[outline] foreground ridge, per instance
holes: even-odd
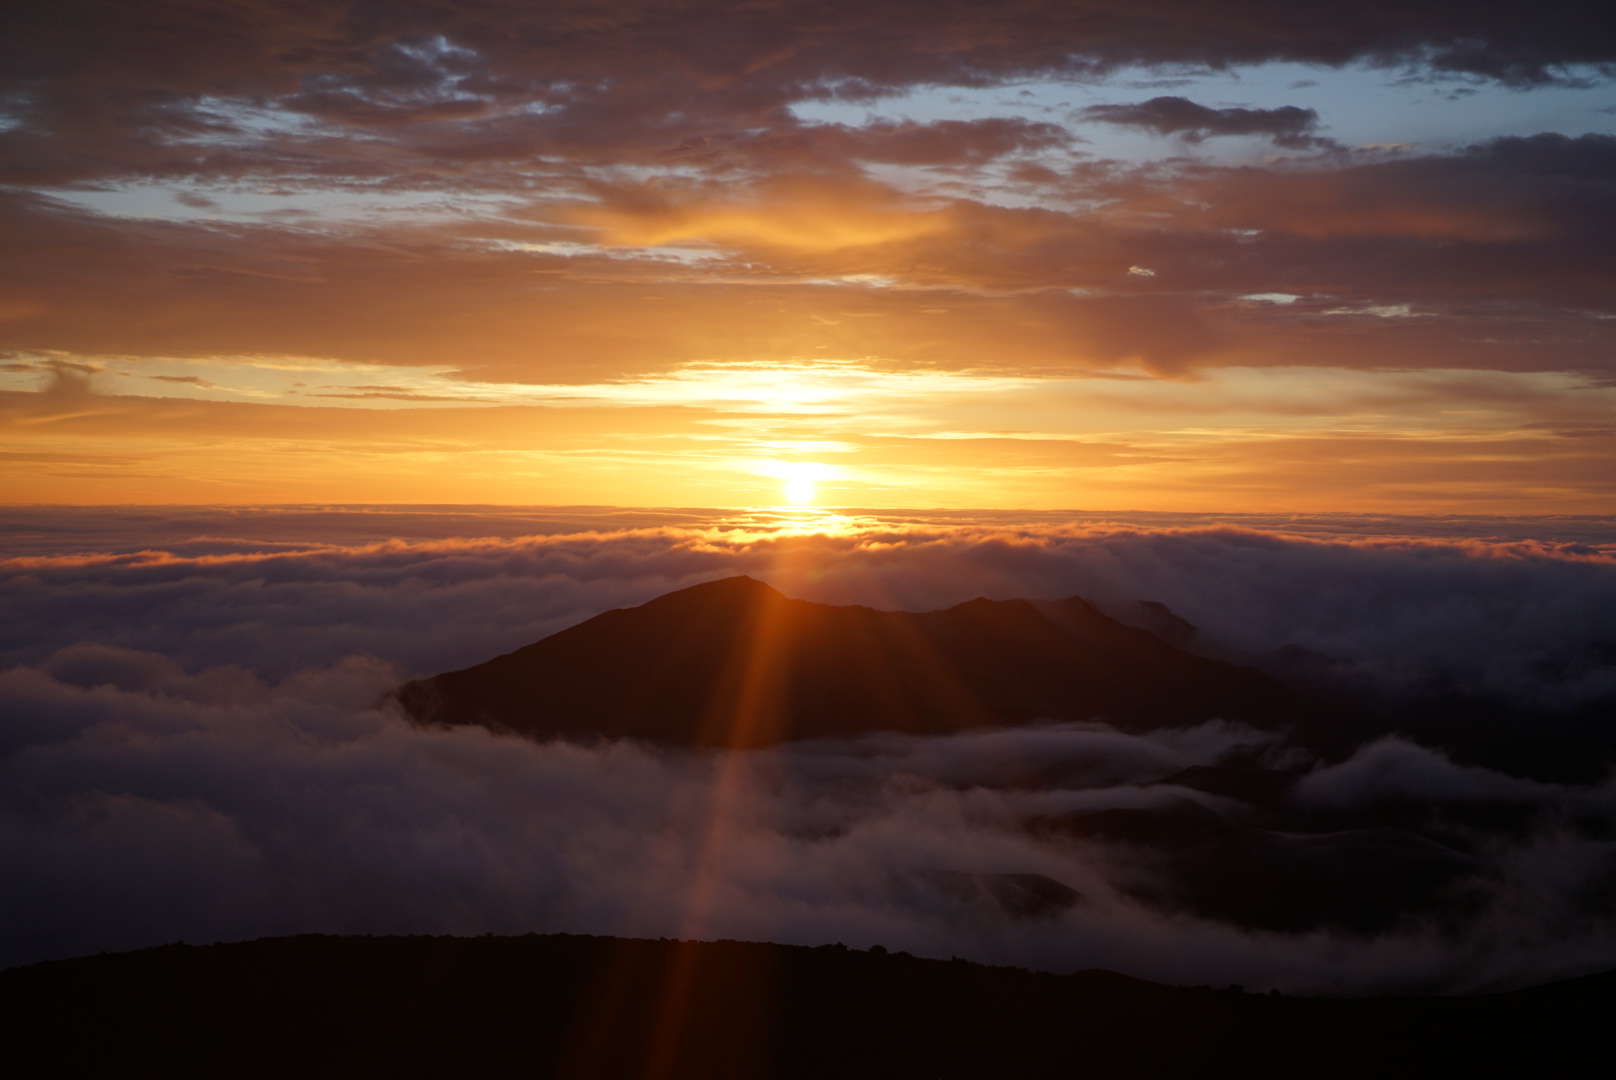
[[[172,946],[34,965],[0,973],[0,1044],[16,1075],[198,1077],[547,1077],[860,1078],[1283,1076],[1439,1075],[1521,1076],[1601,1047],[1616,996],[1616,971],[1509,993],[1460,998],[1320,999],[1160,985],[1105,971],[1058,975],[844,948],[530,934],[523,937],[289,937],[204,947]]]

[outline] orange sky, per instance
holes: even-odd
[[[1221,511],[1608,512],[1616,482],[1616,144],[1610,62],[1556,3],[1519,17],[1488,7],[1398,24],[1349,6],[1302,21],[1161,1],[1157,29],[1053,3],[922,11],[909,5],[732,6],[635,1],[579,13],[500,4],[380,14],[367,23],[268,0],[231,9],[160,4],[16,27],[0,73],[0,501],[85,503],[465,502],[677,506],[1001,507]]]

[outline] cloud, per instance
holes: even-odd
[[[759,131],[743,131],[693,137],[663,151],[659,157],[678,163],[698,163],[714,171],[745,168],[755,170],[824,169],[864,162],[916,166],[955,166],[983,164],[1014,153],[1030,153],[1068,146],[1073,137],[1060,125],[1014,117],[995,117],[973,120],[942,120],[929,122],[874,120],[857,127],[840,124],[805,125],[781,122]]]
[[[1306,805],[1334,807],[1384,800],[1408,800],[1435,803],[1458,801],[1541,802],[1554,798],[1554,786],[1513,777],[1480,768],[1459,766],[1440,753],[1392,736],[1360,748],[1349,760],[1313,772],[1300,779],[1290,797]]]
[[[1099,966],[1172,981],[1329,992],[1452,990],[1530,982],[1612,963],[1616,947],[1600,893],[1610,855],[1598,822],[1616,819],[1608,786],[1527,780],[1463,763],[1406,739],[1379,739],[1338,760],[1316,762],[1278,735],[1216,724],[1137,737],[1082,723],[921,740],[892,734],[727,756],[620,744],[543,746],[472,729],[416,730],[372,704],[403,677],[476,662],[608,609],[710,578],[746,571],[806,598],[920,609],[988,596],[1090,596],[1119,610],[1136,597],[1162,600],[1210,634],[1250,649],[1300,642],[1375,664],[1422,662],[1481,687],[1563,684],[1542,658],[1610,635],[1616,572],[1597,546],[1455,539],[1506,521],[1414,521],[1432,537],[1370,538],[1392,522],[1290,519],[1293,535],[1223,527],[869,520],[850,532],[805,535],[758,520],[519,510],[29,510],[7,511],[8,548],[25,552],[0,565],[0,598],[10,615],[0,647],[0,832],[0,964],[154,943],[300,932],[596,932],[867,944],[1060,970]],[[1174,864],[1105,838],[1055,838],[1030,823],[1109,809],[1154,813],[1190,799],[1246,828],[1265,825],[1258,809],[1163,781],[1187,766],[1225,763],[1303,769],[1286,813],[1331,815],[1337,831],[1376,823],[1386,804],[1431,806],[1399,828],[1424,830],[1402,844],[1481,871],[1462,904],[1364,935],[1322,927],[1278,934],[1172,905]],[[998,874],[1040,874],[1082,895],[1074,906],[1018,921],[985,901]],[[1465,807],[1515,807],[1502,831]],[[1470,833],[1440,830],[1449,812],[1480,822]],[[965,874],[982,889],[921,887]],[[1356,858],[1346,839],[1317,850]]]
[[[1504,137],[1471,146],[1455,153],[1305,172],[1249,170],[1209,175],[1205,194],[1214,196],[1214,216],[1220,223],[1278,230],[1308,237],[1346,236],[1468,241],[1486,251],[1489,245],[1508,244],[1521,256],[1520,242],[1564,240],[1595,220],[1589,213],[1611,197],[1611,177],[1616,174],[1616,136],[1593,134],[1574,137],[1546,133],[1527,137]]]
[[[1079,595],[1113,607],[1141,599],[1160,601],[1219,643],[1256,654],[1292,645],[1358,664],[1363,677],[1401,686],[1434,677],[1478,694],[1568,703],[1608,694],[1613,673],[1589,648],[1616,641],[1616,573],[1606,546],[1338,533],[1309,539],[1261,528],[1174,524],[1174,516],[1142,517],[1139,523],[975,523],[871,518],[834,532],[797,534],[738,519],[730,529],[696,518],[626,529],[608,516],[493,515],[417,514],[380,509],[338,518],[326,513],[195,512],[177,518],[109,510],[96,543],[115,543],[114,553],[44,551],[0,562],[0,594],[12,616],[0,641],[0,661],[37,664],[60,649],[88,642],[167,655],[188,670],[236,662],[268,680],[345,655],[367,653],[417,676],[467,665],[527,643],[610,607],[634,605],[681,586],[743,572],[768,581],[789,595],[825,602],[928,611],[980,596],[1055,598]],[[28,510],[9,544],[15,551],[33,537],[81,533],[95,513]],[[1460,532],[1499,528],[1498,520],[1461,521]],[[413,542],[365,538],[421,529]],[[359,531],[347,543],[331,541],[338,527]],[[463,538],[491,526],[496,536]],[[1325,517],[1314,528],[1342,528]]]
[[[48,374],[40,396],[48,407],[75,404],[86,400],[93,394],[93,376],[99,370],[92,366],[59,359],[50,359],[38,365]]]
[[[1349,156],[1311,165],[1088,167],[1038,179],[1040,206],[1004,205],[950,191],[916,191],[860,173],[860,139],[787,125],[731,142],[704,135],[717,157],[752,162],[737,172],[664,172],[558,178],[540,200],[489,179],[505,210],[467,220],[364,218],[316,230],[269,218],[250,223],[116,218],[15,191],[0,200],[15,254],[0,277],[19,308],[0,328],[0,347],[82,360],[99,356],[289,356],[387,364],[455,364],[480,380],[557,383],[630,376],[691,363],[817,355],[875,358],[889,365],[1066,373],[1130,363],[1171,378],[1230,364],[1603,372],[1616,327],[1609,314],[1615,157],[1609,135],[1507,137],[1453,152],[1366,162]],[[858,137],[934,146],[937,158],[992,154],[1030,134],[1025,125],[994,132],[891,125]],[[1423,318],[1362,323],[1329,312],[1406,306]],[[1295,304],[1255,306],[1239,298],[1267,292],[1298,296]]]
[[[1313,134],[1319,123],[1316,110],[1294,106],[1285,106],[1269,109],[1231,108],[1210,108],[1178,96],[1159,96],[1140,103],[1125,105],[1094,105],[1080,110],[1080,116],[1087,120],[1116,125],[1142,128],[1160,135],[1178,135],[1194,143],[1215,136],[1257,135],[1269,138],[1277,145],[1289,149],[1333,148],[1337,145],[1331,140],[1319,138]]]
[[[1608,923],[1594,917],[1569,934],[1556,916],[1598,877],[1599,847],[1568,833],[1510,846],[1493,858],[1500,890],[1483,917],[1439,930],[1416,923],[1369,938],[1327,930],[1279,935],[1161,910],[1136,896],[1141,866],[1106,844],[1045,841],[1018,823],[1051,815],[1164,804],[1153,782],[1185,765],[1215,762],[1243,739],[1217,725],[1161,741],[1082,726],[922,740],[895,737],[750,754],[691,754],[633,745],[535,745],[474,730],[411,730],[395,717],[301,692],[311,684],[357,696],[375,673],[339,665],[226,701],[198,684],[78,687],[25,667],[0,674],[0,701],[29,728],[0,760],[0,900],[6,905],[0,964],[183,939],[203,941],[295,932],[391,933],[560,931],[866,944],[1059,970],[1101,966],[1180,983],[1233,982],[1298,992],[1354,992],[1512,985],[1585,970],[1616,957]],[[1081,894],[1074,907],[1029,919],[1009,919],[993,905],[913,885],[943,875],[1039,874]],[[1528,869],[1556,843],[1583,862],[1524,910],[1504,900],[1535,881]],[[82,656],[52,662],[56,669],[93,683]],[[1040,786],[1027,788],[1026,761],[1046,767]],[[147,669],[173,675],[158,658]]]
[[[577,211],[578,221],[603,228],[610,243],[652,247],[680,241],[701,240],[728,246],[799,249],[829,251],[914,240],[949,229],[948,215],[902,204],[890,189],[868,182],[811,176],[776,177],[756,186],[754,199],[738,198],[733,190],[696,192],[692,198],[667,197],[665,184],[603,190],[601,206]]]
[[[603,160],[648,165],[670,148],[797,138],[791,106],[828,101],[867,101],[921,87],[982,87],[1033,79],[1090,77],[1130,66],[1231,67],[1280,61],[1335,65],[1363,62],[1423,73],[1469,74],[1522,87],[1577,79],[1576,66],[1608,67],[1616,56],[1583,4],[1557,0],[1526,13],[1503,3],[1398,9],[1337,2],[1279,20],[1264,6],[1159,0],[1147,8],[1105,0],[1075,6],[1035,0],[998,7],[793,2],[735,11],[733,4],[632,0],[579,12],[500,0],[470,9],[436,2],[384,11],[350,3],[253,2],[218,10],[177,3],[142,4],[138,12],[104,0],[78,0],[10,18],[0,68],[12,122],[0,135],[8,183],[52,186],[138,177],[177,179],[282,176],[287,181],[488,187],[494,173],[515,186],[542,176],[567,178]],[[1004,121],[986,121],[961,143],[966,128],[945,124],[870,133],[862,139],[869,160],[924,162],[995,155],[1011,144],[1026,147],[1031,128],[1010,137]],[[363,154],[343,142],[349,134],[363,137]],[[997,149],[980,138],[999,124]]]
[[[216,385],[198,376],[151,375],[146,377],[159,381],[178,384],[192,385],[202,389],[217,389]]]

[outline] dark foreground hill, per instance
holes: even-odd
[[[407,684],[393,694],[412,718],[423,723],[480,724],[530,735],[627,736],[712,746],[757,747],[794,739],[851,736],[880,729],[932,735],[1045,720],[1104,720],[1128,731],[1199,723],[1217,717],[1265,726],[1297,719],[1298,701],[1283,685],[1256,670],[1188,654],[1149,632],[1117,622],[1083,601],[974,600],[945,610],[914,614],[794,600],[751,578],[736,576],[667,594],[636,608],[610,611],[524,648],[474,667]]]
[[[919,1080],[1014,1077],[1507,1077],[1568,1075],[1603,1058],[1616,1000],[1616,973],[1484,997],[1329,1000],[1162,986],[1099,970],[1063,976],[846,949],[533,935],[517,938],[344,938],[305,936],[208,947],[174,946],[36,965],[0,973],[0,1059],[12,1077],[447,1078],[758,1080],[765,1078]]]

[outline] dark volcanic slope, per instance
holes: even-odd
[[[200,948],[179,946],[42,964],[0,972],[0,1059],[17,1077],[222,1078],[505,1078],[573,1080],[987,1080],[998,1077],[1161,1078],[1509,1077],[1574,1075],[1606,1056],[1609,1020],[1616,1005],[1616,974],[1590,976],[1532,990],[1479,997],[1329,1000],[1162,986],[1098,970],[1063,976],[841,948],[528,935],[521,938],[286,938]]]
[[[485,664],[405,685],[394,694],[412,718],[425,723],[480,724],[536,736],[573,735],[630,736],[713,746],[756,747],[794,739],[890,730],[929,735],[1043,720],[1104,720],[1132,729],[1203,722],[1214,717],[1264,724],[1295,718],[1296,702],[1283,686],[1257,671],[1189,655],[1147,632],[1115,622],[1081,599],[1047,602],[974,600],[946,610],[918,614],[792,600],[750,577],[733,577],[668,594],[636,608],[615,610]]]

